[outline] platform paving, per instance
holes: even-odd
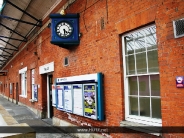
[[[26,123],[30,126],[34,128],[36,132],[36,138],[76,138],[76,137],[70,134],[64,132],[56,128],[55,129],[53,125],[52,127],[52,120],[50,119],[42,119],[38,118],[38,116],[28,108],[25,106],[15,104],[9,101],[1,96],[0,97],[0,105],[4,107],[9,114],[19,123]],[[44,128],[44,126],[45,127],[49,128],[49,131],[48,128],[46,133]],[[37,127],[38,125],[38,129]],[[3,125],[3,122],[2,123]]]

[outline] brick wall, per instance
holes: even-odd
[[[184,49],[184,38],[174,39],[172,21],[180,18],[184,18],[184,0],[112,0],[108,1],[104,0],[87,0],[87,5],[85,0],[76,0],[67,10],[67,12],[74,13],[80,13],[80,31],[82,34],[80,45],[70,50],[67,50],[54,45],[50,44],[51,35],[50,34],[50,28],[46,28],[29,44],[7,65],[5,69],[8,69],[8,75],[0,78],[3,83],[2,89],[6,96],[13,97],[9,94],[9,83],[14,83],[14,96],[15,94],[15,85],[17,81],[19,84],[19,94],[20,92],[20,76],[17,71],[24,67],[28,66],[27,77],[27,91],[28,97],[26,98],[19,97],[20,102],[39,110],[46,110],[47,107],[46,90],[43,80],[47,78],[43,75],[39,75],[39,67],[50,62],[54,61],[55,66],[55,70],[53,74],[53,78],[64,77],[100,72],[104,73],[104,86],[105,114],[106,118],[105,121],[97,121],[71,114],[71,116],[82,122],[86,122],[92,126],[119,126],[120,121],[124,120],[124,109],[124,93],[123,72],[121,35],[126,32],[128,32],[149,24],[155,23],[157,29],[159,65],[160,69],[161,95],[162,118],[163,126],[184,126],[184,103],[183,99],[184,95],[184,89],[175,87],[175,77],[178,76],[183,75],[184,69],[183,55]],[[38,98],[38,103],[32,103],[28,101],[31,99],[30,70],[35,68],[35,83],[40,85]],[[81,125],[76,122],[72,122],[68,117],[68,114],[55,109],[54,112],[54,116],[65,120],[74,124]],[[114,137],[138,137],[155,137],[147,134],[110,134]],[[63,61],[64,57],[69,57],[69,66],[65,67],[63,65]],[[165,137],[173,137],[184,136],[184,135],[176,133],[174,134],[164,134]],[[104,20],[104,26],[101,28],[101,20]],[[4,90],[4,84],[8,85]],[[37,51],[37,55],[33,54]],[[62,7],[57,7],[58,9]]]

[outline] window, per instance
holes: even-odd
[[[27,67],[25,67],[20,70],[19,71],[20,77],[21,91],[21,95],[19,96],[26,97],[27,97]]]
[[[12,83],[10,83],[10,94],[12,94]]]
[[[124,72],[125,100],[125,108],[126,120],[151,125],[161,125],[161,110],[160,89],[159,70],[158,61],[157,46],[156,29],[156,25],[150,26],[125,35],[122,37],[123,47]]]
[[[32,95],[32,102],[37,101],[38,101],[38,95],[37,90],[38,88],[36,84],[35,83],[35,69],[32,69],[31,72],[31,81]]]
[[[28,73],[24,72],[22,73],[21,74],[21,96],[26,97],[27,97],[27,74]]]
[[[31,82],[32,94],[32,98],[34,101],[34,89],[35,79],[34,74],[35,70],[33,68],[31,71]]]

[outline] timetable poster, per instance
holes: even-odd
[[[74,84],[72,85],[73,91],[73,113],[79,115],[83,116],[83,95],[82,88],[82,84]]]
[[[57,98],[58,101],[57,102],[58,105],[57,106],[58,109],[63,110],[64,108],[64,98],[63,85],[57,85],[57,93],[58,91],[57,96],[58,100]]]
[[[65,111],[70,112],[72,112],[72,94],[71,85],[64,85],[64,107]]]
[[[87,117],[94,119],[97,119],[96,99],[96,85],[94,84],[85,84],[83,88],[84,90],[84,100],[83,98],[84,106],[84,116]]]
[[[56,85],[52,85],[52,106],[56,106],[56,96],[55,89],[56,91],[55,86]]]

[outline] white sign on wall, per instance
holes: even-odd
[[[54,62],[50,62],[52,63],[49,63],[39,67],[39,74],[43,74],[51,72],[55,71],[54,70]]]

